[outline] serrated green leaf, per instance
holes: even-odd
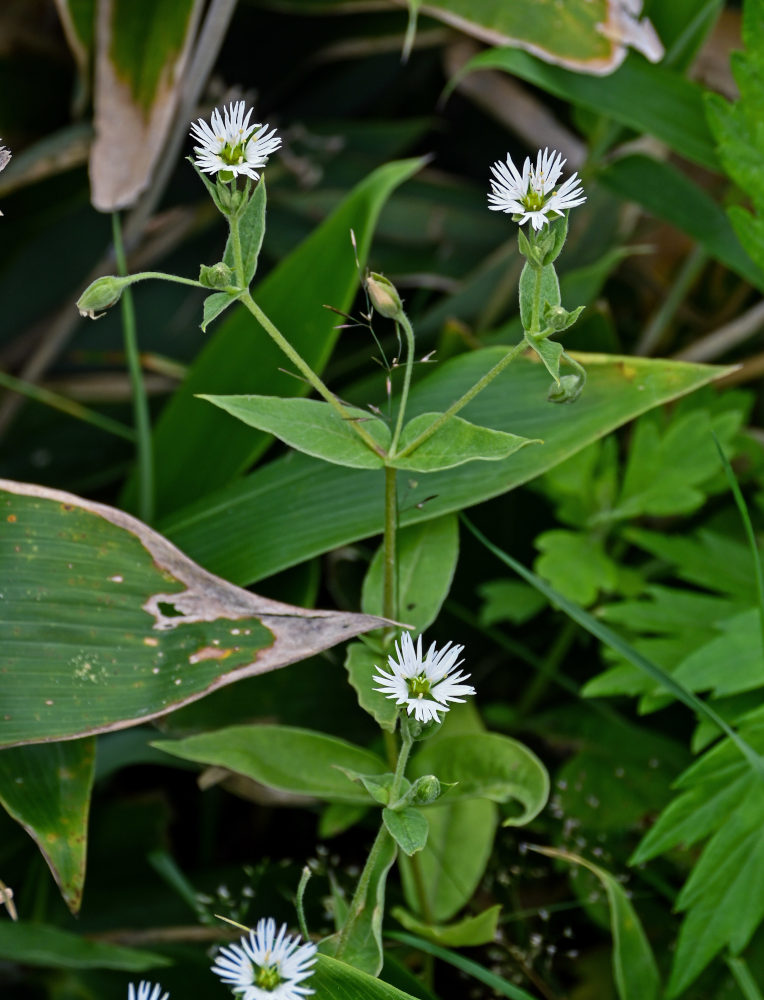
[[[151,745],[171,755],[206,765],[223,767],[274,788],[299,794],[311,795],[324,800],[368,805],[369,799],[365,790],[349,781],[339,768],[343,767],[365,774],[385,774],[388,766],[375,754],[342,740],[323,734],[293,727],[255,725],[231,727],[174,741],[157,741]]]
[[[386,829],[401,850],[408,856],[412,856],[423,850],[427,842],[429,827],[426,816],[416,808],[411,807],[400,810],[395,810],[388,808],[383,809],[382,818]]]
[[[400,453],[440,417],[440,413],[424,413],[413,418],[404,426],[398,448],[399,455],[389,460],[388,464],[401,470],[417,472],[433,472],[448,469],[477,460],[496,461],[506,459],[525,446],[544,443],[539,439],[531,439],[471,423],[457,416],[453,417],[414,451],[404,457],[400,457]]]
[[[555,529],[541,534],[533,542],[542,554],[536,560],[534,566],[537,573],[569,598],[587,607],[595,601],[600,591],[611,592],[617,588],[618,566],[607,556],[601,543],[586,534],[562,529]]]
[[[722,634],[694,651],[681,662],[674,672],[677,681],[696,691],[712,690],[716,698],[760,688],[764,682],[764,656],[759,609],[751,608],[719,624]]]
[[[343,420],[327,402],[309,399],[262,396],[214,396],[201,394],[200,398],[209,401],[246,424],[275,436],[297,450],[328,462],[352,468],[379,469],[383,467],[383,459],[366,445],[352,428],[352,421],[360,422],[383,450],[390,444],[390,430],[384,422],[365,411],[350,407],[346,408],[347,420]]]
[[[399,614],[402,620],[420,634],[435,620],[449,592],[458,559],[459,547],[458,520],[453,514],[399,530],[397,541],[397,591]],[[371,563],[363,584],[361,606],[365,613],[373,613],[369,609],[382,607],[383,573],[383,546],[379,547]],[[386,670],[386,659],[382,658],[382,665]]]

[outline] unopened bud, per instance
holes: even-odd
[[[560,377],[559,384],[553,384],[550,389],[547,396],[548,401],[556,403],[571,403],[576,401],[582,393],[586,379],[581,374],[569,374]]]
[[[233,281],[233,271],[225,262],[221,261],[211,266],[201,265],[199,279],[200,283],[206,287],[214,289],[226,288],[232,285]]]
[[[77,307],[81,316],[96,319],[103,315],[103,311],[97,314],[96,310],[104,310],[115,304],[120,299],[123,289],[134,280],[130,277],[104,276],[91,283],[77,301]]]
[[[568,328],[573,325],[583,310],[584,306],[579,306],[574,311],[569,311],[558,305],[554,306],[547,304],[543,316],[543,321],[546,326],[556,332],[560,332]]]
[[[415,805],[426,805],[431,803],[440,797],[441,791],[441,783],[435,775],[425,775],[416,780],[411,790],[411,803]]]
[[[381,274],[371,272],[367,275],[365,284],[369,298],[375,310],[384,317],[396,320],[400,318],[403,311],[401,300],[395,287],[391,281]]]

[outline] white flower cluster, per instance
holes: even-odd
[[[378,683],[376,690],[405,707],[409,715],[413,714],[416,720],[425,723],[440,720],[439,712],[448,712],[450,702],[464,702],[464,696],[476,694],[474,688],[463,683],[470,675],[456,669],[464,661],[458,660],[464,646],[448,643],[438,652],[433,642],[424,657],[422,650],[422,635],[418,637],[416,648],[409,632],[404,632],[395,646],[397,657],[389,656],[387,660],[392,673],[388,673],[378,667],[374,678]]]
[[[270,126],[257,123],[250,125],[252,109],[246,110],[245,101],[232,102],[221,110],[216,109],[212,112],[210,124],[201,119],[191,125],[191,136],[200,143],[193,148],[196,154],[195,164],[202,172],[213,174],[220,172],[223,180],[231,180],[240,175],[256,180],[260,177],[257,171],[265,167],[271,154],[281,146],[281,140],[274,130],[268,131]]]
[[[217,955],[211,970],[242,1000],[300,1000],[316,991],[303,984],[314,973],[317,946],[311,942],[303,944],[299,935],[291,936],[287,934],[287,925],[283,924],[277,929],[275,920],[268,918],[258,921],[256,928],[241,938],[240,943],[222,947]],[[128,988],[128,1000],[169,1000],[169,994],[157,984],[142,982],[136,987],[131,983]]]
[[[531,165],[530,158],[526,157],[521,173],[514,164],[511,156],[507,154],[507,162],[497,161],[492,167],[491,191],[488,196],[490,209],[520,216],[518,221],[520,225],[530,220],[535,231],[541,230],[553,218],[561,216],[565,210],[580,205],[586,200],[577,173],[572,174],[559,188],[554,189],[560,178],[565,161],[560,153],[538,150],[535,166]]]

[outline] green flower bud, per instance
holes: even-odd
[[[365,286],[374,309],[383,316],[395,320],[400,319],[403,312],[402,303],[395,287],[392,282],[381,274],[371,272],[366,277]]]
[[[571,312],[565,309],[561,306],[552,306],[547,303],[544,311],[543,320],[545,326],[556,332],[560,332],[568,328],[575,322],[582,311],[584,307],[578,307]]]
[[[125,287],[131,283],[132,277],[104,276],[91,283],[77,301],[77,307],[81,316],[96,319],[104,314],[95,310],[104,310],[115,304],[120,298]]]
[[[216,289],[224,288],[232,285],[234,282],[233,270],[223,262],[221,261],[211,266],[201,265],[199,279],[200,283],[206,287]]]
[[[548,401],[556,403],[571,403],[576,401],[582,393],[586,379],[581,374],[569,374],[560,377],[559,384],[553,384],[550,389],[547,396]]]
[[[417,779],[412,787],[410,800],[413,805],[426,805],[431,803],[440,797],[441,791],[441,783],[435,775],[426,775]]]

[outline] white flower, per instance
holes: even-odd
[[[274,130],[268,131],[269,126],[257,123],[250,125],[251,108],[245,112],[245,101],[240,101],[223,108],[222,114],[217,108],[211,114],[211,125],[201,119],[191,125],[191,136],[201,144],[193,148],[197,156],[194,164],[203,172],[213,174],[222,171],[224,180],[230,180],[240,174],[257,180],[259,176],[257,171],[267,164],[269,155],[279,148],[281,141]]]
[[[146,981],[141,981],[137,988],[131,983],[128,987],[128,1000],[169,1000],[169,993],[165,992],[161,994],[161,986],[158,984],[153,984]]]
[[[577,173],[572,174],[556,191],[555,187],[560,177],[565,161],[560,153],[538,150],[535,167],[531,165],[530,158],[526,157],[521,174],[514,165],[511,156],[507,154],[507,163],[498,160],[492,167],[491,191],[488,196],[490,209],[521,216],[519,220],[520,226],[529,220],[537,232],[552,218],[562,215],[564,210],[580,205],[586,200]]]
[[[378,673],[372,678],[380,684],[374,689],[396,701],[397,705],[405,705],[409,715],[414,714],[416,720],[421,722],[440,721],[439,712],[449,711],[449,702],[463,702],[466,695],[475,695],[474,687],[461,683],[471,675],[456,670],[462,661],[456,662],[464,647],[448,643],[438,652],[433,642],[424,658],[422,652],[422,636],[418,637],[416,648],[409,632],[404,632],[396,646],[397,660],[392,656],[387,657],[392,673],[388,673],[377,667]]]
[[[220,948],[212,969],[236,994],[241,994],[243,1000],[298,1000],[311,994],[315,991],[300,984],[312,975],[317,945],[310,942],[302,944],[299,935],[293,937],[286,935],[287,925],[282,923],[277,934],[275,920],[268,918],[259,921],[254,931],[241,938],[240,943]]]

